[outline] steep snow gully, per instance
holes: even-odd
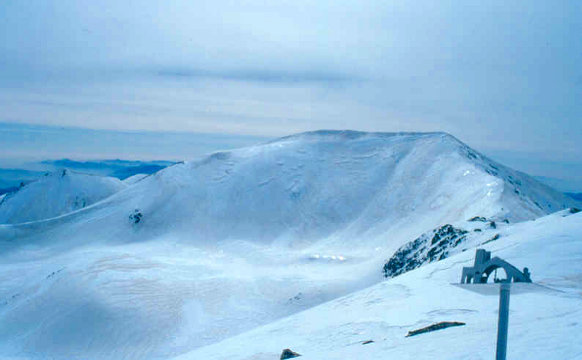
[[[477,216],[499,224],[500,239],[486,245],[499,246],[505,241],[503,233],[513,233],[531,220],[580,204],[527,176],[492,161],[445,133],[366,133],[350,131],[319,131],[290,136],[257,146],[216,153],[194,161],[177,164],[126,185],[111,194],[68,214],[25,223],[0,225],[0,355],[6,358],[55,359],[164,359],[182,355],[192,358],[261,358],[258,348],[242,357],[231,353],[237,347],[221,348],[219,342],[250,331],[262,331],[260,327],[304,310],[329,309],[316,306],[372,285],[396,289],[371,300],[403,307],[399,299],[413,287],[401,281],[440,263],[430,264],[383,283],[382,268],[387,259],[405,244],[447,224],[473,232],[457,250],[443,248],[451,258],[441,261],[454,266],[456,256],[496,235],[487,227],[478,234],[466,221]],[[334,346],[334,334],[360,330],[346,325],[317,333],[327,348]],[[389,323],[373,323],[368,324],[376,330],[393,329]],[[20,206],[35,208],[35,202],[23,197]],[[270,335],[282,341],[286,337],[283,330]],[[424,323],[413,315],[405,324]],[[572,222],[579,224],[579,215],[571,215]]]

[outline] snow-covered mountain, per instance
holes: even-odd
[[[86,207],[115,193],[125,188],[125,184],[116,178],[91,175],[65,170],[61,170],[52,173],[48,173],[40,179],[22,187],[18,191],[6,195],[0,202],[0,224],[12,224],[42,220],[62,215]]]
[[[31,223],[0,226],[0,300],[6,303],[0,309],[0,353],[31,358],[165,358],[176,356],[263,325],[381,281],[383,262],[404,244],[448,223],[455,226],[477,216],[508,224],[536,218],[578,203],[523,174],[487,159],[446,133],[366,133],[347,131],[320,131],[291,136],[261,145],[211,155],[194,161],[176,164],[143,179],[104,200],[64,216]]]
[[[117,223],[127,238],[145,239],[169,232],[185,234],[184,240],[191,243],[211,243],[229,239],[246,240],[263,244],[277,243],[300,247],[322,242],[352,248],[356,236],[362,244],[385,244],[387,234],[396,239],[389,242],[408,241],[411,234],[418,235],[439,225],[478,216],[515,221],[530,219],[574,205],[574,200],[536,181],[527,175],[511,170],[484,157],[449,135],[442,133],[416,134],[398,133],[394,134],[326,131],[321,131],[292,136],[258,146],[213,154],[203,159],[171,166],[139,182],[129,190],[112,197],[100,206],[74,215],[66,222],[75,222],[82,218],[101,225]],[[127,218],[136,208],[144,215],[139,234],[126,222]],[[110,238],[95,228],[99,239]],[[54,224],[43,224],[51,229]]]

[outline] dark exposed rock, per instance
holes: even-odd
[[[472,160],[477,159],[477,155],[471,151],[467,151],[467,157]]]
[[[47,276],[46,275],[46,279],[49,279],[53,277],[59,273],[63,270],[65,269],[63,268],[60,269],[56,271],[53,271],[52,273]]]
[[[490,239],[482,243],[482,245],[484,245],[491,242],[498,240],[500,238],[500,234],[497,234]]]
[[[133,213],[129,215],[129,220],[134,224],[136,224],[140,223],[143,217],[143,215],[140,211],[139,209],[135,209]]]
[[[447,257],[449,249],[457,246],[465,240],[468,232],[465,230],[456,228],[448,224],[424,234],[410,243],[406,244],[396,251],[396,252],[385,264],[383,269],[385,277],[393,277],[417,268],[427,263],[441,260]]]
[[[467,325],[463,322],[439,322],[423,328],[415,330],[409,331],[406,337],[409,337],[417,335],[424,333],[430,332],[443,329],[450,327],[462,326]]]
[[[365,345],[370,344],[375,342],[372,340],[366,340],[368,341],[364,341],[363,340],[362,345]]]
[[[579,213],[581,210],[577,208],[570,208],[570,213],[573,214]]]
[[[303,296],[302,292],[299,292],[299,293],[295,295],[295,296],[288,299],[288,303],[290,303],[302,300]]]
[[[302,355],[295,352],[290,349],[284,349],[281,354],[280,359],[281,360],[295,358],[300,356]]]
[[[495,221],[487,219],[487,218],[480,216],[476,216],[468,220],[470,222],[479,222],[488,223],[490,227],[494,229],[497,228]],[[508,222],[506,219],[505,221],[508,223]]]

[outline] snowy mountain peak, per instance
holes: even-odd
[[[332,138],[350,140],[367,137],[377,137],[381,138],[400,137],[408,137],[412,138],[427,137],[431,137],[447,139],[451,139],[458,141],[455,137],[448,133],[444,132],[369,132],[350,130],[315,130],[291,135],[279,138],[272,141],[275,142],[291,139],[305,139],[309,138],[316,139]]]
[[[115,178],[84,174],[66,169],[62,169],[47,174],[36,181],[22,187],[14,193],[6,195],[0,203],[0,223],[21,223],[46,219],[65,214],[88,206],[113,194],[127,187],[121,181]]]
[[[127,218],[136,208],[143,214],[139,238],[148,237],[168,231],[187,234],[187,239],[196,243],[209,243],[230,239],[247,240],[258,243],[278,243],[302,247],[317,244],[353,248],[353,239],[358,238],[365,251],[385,243],[388,236],[391,244],[400,245],[437,226],[478,216],[515,221],[535,218],[560,209],[575,205],[573,200],[523,174],[495,163],[446,133],[373,133],[325,130],[292,135],[260,145],[212,154],[204,158],[171,166],[134,184],[131,189],[111,198],[104,206],[109,207],[104,222]],[[127,239],[136,236],[135,230],[128,229]]]
[[[321,130],[293,135],[255,146],[211,154],[204,158],[171,166],[132,185],[130,190],[113,197],[100,207],[109,207],[104,223],[126,217],[137,208],[144,215],[140,237],[163,233],[167,231],[186,233],[191,241],[205,243],[234,238],[262,243],[278,242],[300,247],[321,242],[349,248],[354,238],[366,238],[361,244],[383,244],[389,233],[393,243],[402,244],[437,226],[478,216],[515,221],[531,219],[571,206],[577,206],[574,200],[549,188],[528,176],[498,164],[475,151],[447,133],[371,133],[352,131]],[[95,209],[75,216],[94,217]],[[127,229],[129,239],[135,236],[134,230]]]

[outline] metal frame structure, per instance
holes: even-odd
[[[461,281],[461,286],[465,289],[482,293],[491,291],[487,285],[491,285],[499,288],[499,306],[496,353],[496,360],[506,360],[508,339],[509,309],[510,295],[512,283],[531,283],[531,276],[528,268],[524,268],[523,272],[499,257],[495,257],[491,258],[491,253],[483,249],[477,249],[475,259],[474,266],[470,267],[463,267]],[[501,268],[507,273],[507,278],[502,280],[494,279],[495,284],[487,284],[489,277],[495,270]]]

